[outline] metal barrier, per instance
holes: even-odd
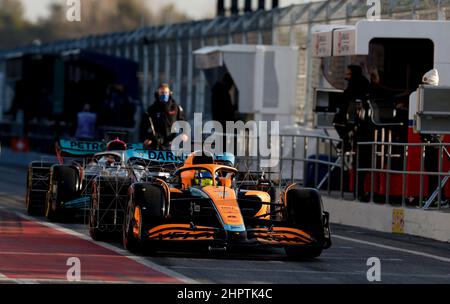
[[[253,157],[247,156],[236,156],[236,166],[242,172],[252,173],[257,172],[265,174],[268,179],[281,186],[290,183],[299,183],[307,187],[317,188],[325,195],[355,200],[360,197],[361,182],[369,181],[369,191],[370,197],[368,201],[395,205],[410,206],[418,206],[424,209],[432,209],[436,202],[436,209],[441,209],[446,201],[445,188],[450,186],[450,162],[449,143],[394,143],[376,142],[358,143],[358,152],[364,146],[370,146],[365,151],[371,151],[371,155],[366,157],[371,160],[369,165],[360,164],[360,154],[353,152],[347,152],[343,154],[337,147],[342,140],[331,137],[316,135],[279,135],[280,155],[277,167],[265,168],[261,166],[262,160],[269,159],[259,156]],[[425,157],[430,153],[427,149],[433,149],[439,161],[435,164],[436,170],[432,171],[427,167],[433,165],[430,160]],[[436,189],[426,190],[427,177],[434,177],[438,179]],[[256,137],[253,141],[247,138],[244,140],[250,145],[246,147],[246,152],[253,150],[251,143],[256,144],[258,148],[260,139]],[[407,186],[419,194],[415,195],[408,194]],[[401,195],[392,195],[393,190],[399,191],[401,185]],[[381,182],[374,181],[383,177]],[[361,174],[368,174],[362,178]],[[401,184],[398,180],[401,175]]]
[[[239,136],[233,135],[228,138],[233,138],[237,142],[241,142],[241,145],[235,146],[234,151],[228,151],[236,155],[236,168],[245,175],[248,179],[255,179],[255,175],[263,176],[265,180],[266,178],[281,186],[290,183],[299,183],[305,186],[319,189],[325,191],[329,195],[337,195],[344,199],[345,187],[345,172],[350,173],[352,155],[348,153],[343,155],[336,147],[343,144],[341,139],[318,135],[279,135],[279,155],[275,159],[273,155],[267,156],[262,156],[260,152],[260,143],[261,139],[257,136],[243,135]],[[263,161],[268,161],[275,160],[277,165],[270,167],[265,167]]]
[[[342,140],[318,135],[314,136],[308,135],[284,135],[280,137],[280,155],[279,170],[282,181],[291,182],[301,182],[305,186],[316,188],[321,190],[326,183],[326,191],[330,196],[332,192],[332,173],[338,170],[339,181],[338,189],[333,189],[339,192],[341,197],[344,198],[344,172],[346,168],[345,156],[338,152],[336,146],[340,143],[342,146]],[[326,167],[325,172],[319,172]]]
[[[441,209],[442,205],[446,201],[444,197],[445,189],[450,178],[450,172],[448,169],[444,170],[445,159],[450,160],[450,155],[448,151],[450,143],[398,143],[376,142],[366,142],[364,143],[358,143],[358,148],[365,146],[370,146],[372,151],[370,167],[361,168],[357,168],[356,173],[356,184],[355,189],[357,198],[360,187],[359,182],[359,174],[370,174],[370,201],[374,203],[377,194],[379,200],[380,193],[376,194],[375,187],[375,177],[384,175],[385,179],[384,184],[379,186],[384,186],[384,203],[388,204],[392,203],[393,197],[399,198],[391,194],[392,178],[401,175],[401,206],[406,207],[408,200],[409,205],[417,205],[421,208],[426,209],[430,209],[437,197],[437,209]],[[425,169],[425,162],[430,160],[425,159],[430,147],[438,156],[438,164],[433,164],[436,169],[431,171]],[[408,195],[407,186],[414,186],[414,182],[411,178],[415,176],[419,176],[419,197]],[[428,190],[428,196],[425,192],[425,178],[438,177],[437,188]],[[411,153],[419,154],[420,162],[419,170],[413,170],[407,168],[411,166]],[[392,162],[393,158],[399,159],[402,163],[400,169],[393,168]],[[382,166],[378,167],[377,157],[382,158],[386,157],[386,162]],[[378,152],[377,147],[383,147],[385,152]],[[395,148],[401,155],[392,154]],[[359,155],[357,155],[357,163],[359,163]],[[427,200],[424,201],[425,196]]]

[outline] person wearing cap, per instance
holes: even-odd
[[[181,106],[177,104],[173,97],[173,95],[168,84],[160,84],[154,95],[155,99],[154,103],[147,109],[145,124],[145,135],[144,146],[149,149],[157,149],[166,150],[170,148],[172,142],[178,134],[172,133],[172,125],[177,121],[185,120],[184,112]]]

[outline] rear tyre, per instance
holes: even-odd
[[[286,221],[292,226],[302,230],[310,235],[316,242],[309,247],[297,246],[286,246],[285,251],[288,257],[296,259],[310,259],[320,256],[325,245],[325,222],[322,201],[319,193],[316,189],[302,188],[299,186],[295,186],[286,192]]]
[[[133,253],[137,253],[142,251],[141,242],[137,234],[141,235],[141,228],[139,224],[142,220],[140,209],[138,206],[133,206],[131,201],[127,209],[123,231],[123,247]],[[136,218],[136,214],[138,214],[138,218]]]
[[[49,191],[47,195],[47,198],[45,206],[45,214],[46,218],[50,221],[56,221],[64,219],[64,208],[63,203],[69,201],[77,196],[78,171],[74,168],[65,166],[54,166],[51,170]]]

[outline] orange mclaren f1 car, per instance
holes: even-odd
[[[319,192],[313,189],[306,189],[294,183],[280,190],[280,199],[275,199],[269,194],[271,189],[263,189],[265,185],[238,186],[234,179],[238,172],[235,168],[215,162],[213,156],[202,153],[194,153],[188,157],[182,166],[167,180],[156,178],[149,181],[134,183],[129,188],[129,197],[124,216],[124,225],[122,231],[124,247],[131,251],[139,250],[145,247],[148,251],[155,251],[168,244],[195,243],[207,245],[210,249],[257,245],[283,247],[290,258],[311,258],[319,256],[323,250],[331,247],[331,234],[329,224],[329,214],[323,210],[323,206]]]

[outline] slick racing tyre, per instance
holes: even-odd
[[[91,185],[91,193],[89,213],[88,217],[88,221],[89,233],[92,239],[96,241],[103,241],[108,239],[109,235],[106,231],[102,230],[99,224],[99,200],[97,188],[97,183],[93,182]]]
[[[305,259],[314,258],[320,256],[324,247],[325,241],[324,216],[322,201],[319,193],[316,189],[302,188],[297,185],[287,190],[286,197],[286,219],[289,225],[302,230],[310,235],[316,242],[310,246],[286,246],[285,249],[287,255],[291,258]]]
[[[124,219],[123,238],[123,246],[131,252],[143,252],[147,254],[154,254],[156,251],[156,246],[147,242],[147,234],[148,230],[163,223],[164,215],[164,209],[166,204],[166,200],[163,189],[157,185],[145,183],[141,183],[133,185],[133,192],[131,198],[127,207]]]
[[[64,208],[63,203],[75,198],[77,193],[78,173],[75,168],[66,166],[53,166],[51,170],[49,190],[45,206],[45,214],[46,218],[50,221],[55,221],[63,219],[64,213]]]

